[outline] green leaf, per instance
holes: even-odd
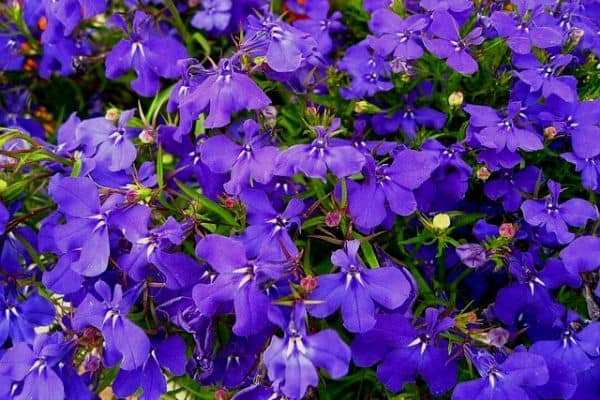
[[[176,183],[181,190],[189,197],[195,200],[203,207],[207,210],[218,216],[225,222],[230,225],[234,226],[238,226],[238,223],[234,215],[227,210],[203,195],[197,191],[188,187],[179,181],[175,180]]]

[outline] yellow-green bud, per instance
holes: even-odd
[[[449,215],[444,213],[442,213],[434,216],[432,223],[433,228],[437,229],[438,230],[445,230],[449,227],[451,223]]]

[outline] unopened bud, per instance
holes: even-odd
[[[162,161],[164,165],[169,165],[173,163],[174,162],[174,158],[171,154],[165,153],[164,153],[162,157]]]
[[[262,109],[261,113],[265,120],[265,125],[269,128],[271,129],[275,127],[277,119],[277,115],[278,113],[276,107],[269,105]]]
[[[462,92],[458,91],[454,91],[449,95],[448,100],[449,105],[454,108],[460,107],[463,104],[464,100],[464,95]]]
[[[4,180],[0,179],[0,193],[1,193],[7,189],[8,185],[8,183]]]
[[[318,111],[316,107],[314,106],[308,106],[306,110],[307,114],[311,116],[316,116],[318,113]]]
[[[355,103],[354,112],[359,113],[367,113],[371,114],[378,113],[382,111],[381,108],[377,107],[376,105],[372,104],[367,101],[362,100]]]
[[[544,129],[544,137],[548,140],[554,139],[557,135],[558,134],[557,129],[553,126],[549,126]]]
[[[442,213],[434,216],[432,223],[433,227],[438,230],[445,230],[449,227],[451,223],[449,215],[444,213]]]
[[[300,284],[303,289],[307,292],[311,292],[312,291],[317,287],[318,283],[316,278],[310,275],[307,276],[303,278],[302,277]]]
[[[580,42],[583,37],[585,32],[581,28],[573,27],[569,32],[568,37],[569,35],[570,44],[571,42],[572,46],[577,46]]]
[[[491,172],[489,170],[486,166],[483,166],[479,168],[476,173],[477,178],[483,181],[486,181],[491,176]]]
[[[223,202],[224,206],[228,209],[230,209],[234,208],[236,204],[236,199],[233,197],[229,196],[225,198],[224,197]]]
[[[508,238],[512,238],[515,236],[516,232],[516,228],[514,224],[510,223],[504,223],[500,225],[499,229],[499,233],[501,237]]]
[[[217,400],[228,400],[229,398],[228,392],[224,389],[218,389],[214,394],[214,399]]]
[[[341,220],[341,213],[338,211],[331,211],[326,214],[325,218],[325,222],[328,227],[334,227],[338,226]]]
[[[105,118],[106,119],[112,122],[116,122],[119,118],[120,114],[119,110],[115,108],[111,108],[106,111]]]
[[[133,190],[128,190],[125,197],[126,197],[127,202],[132,203],[136,202],[138,198],[138,194],[137,191]]]
[[[489,344],[495,347],[500,348],[504,346],[508,341],[510,334],[506,329],[499,327],[490,330],[487,334],[487,340]]]
[[[146,144],[150,144],[155,143],[155,135],[153,130],[151,129],[143,129],[138,136],[138,137],[142,143]]]

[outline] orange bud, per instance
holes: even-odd
[[[38,22],[37,24],[39,29],[43,31],[45,31],[47,28],[47,19],[45,16],[41,16],[38,20]]]

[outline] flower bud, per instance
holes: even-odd
[[[317,286],[318,282],[316,278],[310,275],[307,276],[301,279],[300,285],[306,292],[310,292],[314,290]]]
[[[275,127],[277,119],[277,115],[278,113],[276,107],[269,105],[261,110],[261,113],[265,120],[265,125],[269,128],[271,129]]]
[[[102,366],[101,360],[100,359],[97,355],[91,354],[87,354],[84,359],[83,362],[82,367],[85,372],[91,372],[93,373],[99,370]]]
[[[316,116],[318,113],[318,111],[316,107],[314,106],[308,106],[306,110],[307,114],[311,116]]]
[[[8,185],[8,183],[4,180],[0,179],[0,193],[1,193],[7,189]]]
[[[223,201],[224,206],[228,209],[232,209],[234,208],[236,204],[236,200],[234,197],[228,196],[224,198]]]
[[[142,143],[146,144],[150,144],[155,143],[155,136],[154,132],[151,128],[147,128],[142,130],[138,136],[138,137]]]
[[[503,347],[508,341],[510,334],[506,329],[499,327],[491,329],[487,334],[486,338],[490,345],[499,348]]]
[[[583,37],[585,33],[581,28],[574,27],[569,31],[568,35],[570,43],[574,47],[578,45]]]
[[[481,245],[473,243],[467,243],[457,247],[456,252],[459,258],[463,264],[470,268],[477,268],[483,266],[487,261],[487,254],[485,249]]]
[[[171,154],[165,153],[164,153],[162,157],[163,164],[166,165],[172,164],[174,162],[174,158]]]
[[[326,214],[325,218],[325,222],[328,227],[334,227],[338,226],[341,220],[341,213],[338,211],[331,211]]]
[[[483,181],[486,181],[491,176],[491,172],[489,170],[486,166],[483,166],[479,168],[476,173],[477,178]]]
[[[464,99],[464,96],[462,92],[458,91],[455,91],[450,94],[448,98],[448,102],[451,107],[456,108],[460,107],[463,103]]]
[[[367,101],[362,100],[355,103],[354,112],[359,113],[370,113],[368,114],[378,113],[382,111],[380,108],[375,105],[370,103]]]
[[[214,392],[214,399],[217,400],[228,400],[229,398],[228,394],[226,390],[221,388]]]
[[[439,214],[435,215],[432,221],[432,225],[435,229],[440,230],[445,230],[449,227],[451,223],[449,215],[444,213]]]
[[[514,224],[510,223],[504,223],[500,225],[499,229],[499,233],[501,237],[508,238],[510,239],[514,237],[516,233],[516,228]]]
[[[549,126],[544,129],[544,137],[548,140],[554,139],[557,135],[558,134],[557,129],[553,126]]]
[[[114,108],[111,108],[106,111],[105,118],[106,119],[110,121],[115,122],[119,119],[120,113],[118,109]]]

